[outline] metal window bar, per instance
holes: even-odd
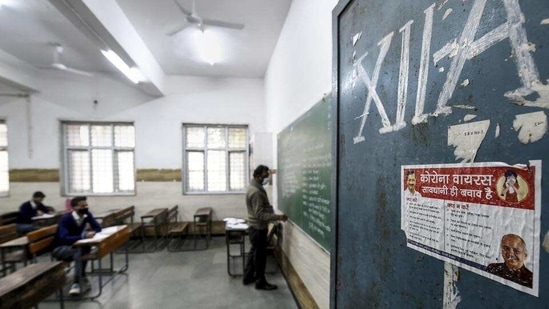
[[[95,195],[124,193],[129,194],[135,192],[135,158],[134,151],[135,140],[133,124],[121,123],[90,123],[68,122],[63,124],[64,146],[65,186],[70,194],[86,193]],[[83,189],[79,190],[75,189],[76,184],[74,177],[77,162],[73,162],[73,154],[77,151],[83,151],[88,158],[87,162],[89,173],[86,173],[87,180],[82,180],[90,184],[87,188],[85,183],[77,184]],[[129,180],[125,179],[125,183],[133,182],[133,185],[125,185],[131,189],[125,190],[121,190],[121,161],[123,157],[130,161],[131,168],[125,165],[124,175],[133,179]],[[93,183],[97,176],[103,180],[110,177],[113,185],[109,184],[108,188],[98,188],[98,183]],[[125,153],[132,153],[129,157],[120,155]],[[70,130],[70,126],[76,127],[76,129]],[[86,132],[83,136],[83,128]],[[102,169],[108,169],[103,172]]]
[[[184,188],[184,193],[215,193],[242,192],[245,188],[248,160],[248,151],[247,142],[248,133],[247,126],[221,125],[211,125],[183,124],[184,163],[183,165],[186,169],[183,176],[185,181]],[[208,176],[215,176],[211,172],[214,164],[208,153],[215,151],[223,151],[225,160],[222,169],[224,170],[225,186],[224,190],[212,190],[214,179]],[[201,151],[204,155],[203,164],[203,181],[202,190],[193,190],[193,180],[191,176],[192,171],[189,153]],[[224,147],[209,144],[209,138],[208,129],[212,129],[210,132],[215,132],[213,129],[219,129],[223,129],[224,141]],[[232,186],[232,172],[242,174],[241,185],[237,186]],[[242,162],[235,162],[237,166],[231,162],[231,154],[240,153],[244,154]],[[202,139],[201,143],[196,141]]]

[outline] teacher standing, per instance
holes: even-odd
[[[251,246],[244,272],[243,284],[246,285],[255,282],[255,288],[259,290],[272,290],[277,289],[276,285],[267,282],[265,276],[268,226],[270,222],[279,220],[284,221],[288,219],[286,215],[275,215],[273,207],[270,203],[266,192],[263,186],[269,182],[270,171],[268,167],[264,165],[259,165],[254,171],[252,179],[246,193],[246,203],[248,216],[249,234]]]

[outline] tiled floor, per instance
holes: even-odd
[[[278,289],[274,291],[264,291],[256,290],[253,285],[243,286],[241,276],[232,277],[227,274],[227,251],[224,237],[213,237],[209,249],[200,251],[170,252],[165,249],[159,252],[150,253],[130,254],[129,259],[129,268],[126,274],[118,275],[103,288],[103,294],[93,301],[65,301],[65,308],[97,308],[116,309],[129,308],[142,309],[211,308],[258,308],[262,309],[275,308],[298,308],[280,270],[275,273],[267,275],[268,281],[278,285]],[[59,302],[43,302],[38,306],[42,309],[59,308]],[[95,295],[98,290],[97,276],[90,276],[93,288],[89,295]],[[123,264],[124,254],[115,254],[115,269]],[[236,261],[236,272],[241,273],[241,261]],[[268,269],[273,270],[275,265],[269,261]]]

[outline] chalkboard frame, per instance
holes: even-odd
[[[334,123],[331,114],[333,111],[332,93],[324,94],[320,100],[277,134],[277,180],[278,208],[283,212],[288,215],[291,222],[300,230],[313,242],[318,245],[321,249],[329,253],[333,245],[333,220],[332,215],[334,210],[333,189],[333,152],[334,146],[333,141],[334,137],[333,135]],[[324,180],[325,187],[320,197],[324,203],[329,202],[328,206],[323,208],[327,217],[322,223],[330,229],[329,231],[323,231],[325,234],[324,238],[306,225],[310,220],[305,219],[304,206],[303,196],[307,196],[308,192],[299,191],[289,198],[284,198],[284,163],[282,163],[288,151],[289,151],[281,140],[296,139],[295,134],[301,134],[317,127],[324,124],[327,131],[322,131],[321,136],[330,139],[315,154],[329,157],[328,162],[328,166],[320,169],[318,176]],[[297,154],[291,152],[290,157],[299,156],[307,151],[300,147]],[[311,117],[318,117],[320,113],[321,118],[326,117],[325,122],[319,122]],[[299,174],[302,169],[301,164],[299,164]],[[301,146],[302,146],[303,139],[299,139]],[[299,186],[302,191],[301,183],[302,179]]]

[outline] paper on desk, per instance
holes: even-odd
[[[98,233],[96,234],[95,234],[93,238],[88,238],[79,240],[77,243],[81,244],[82,243],[90,243],[90,242],[94,243],[100,240],[107,238],[109,235]]]
[[[110,226],[112,227],[108,227],[102,228],[102,231],[95,235],[104,235],[108,236],[111,235],[119,230],[119,227],[117,226]]]
[[[237,223],[233,224],[227,224],[227,229],[233,229],[244,230],[248,228],[248,225],[244,223]]]
[[[30,219],[35,220],[42,219],[51,218],[55,216],[55,214],[49,214],[45,213],[45,214],[39,216],[35,216]]]
[[[245,221],[244,219],[238,218],[226,218],[222,220],[224,221],[228,224],[244,223]]]

